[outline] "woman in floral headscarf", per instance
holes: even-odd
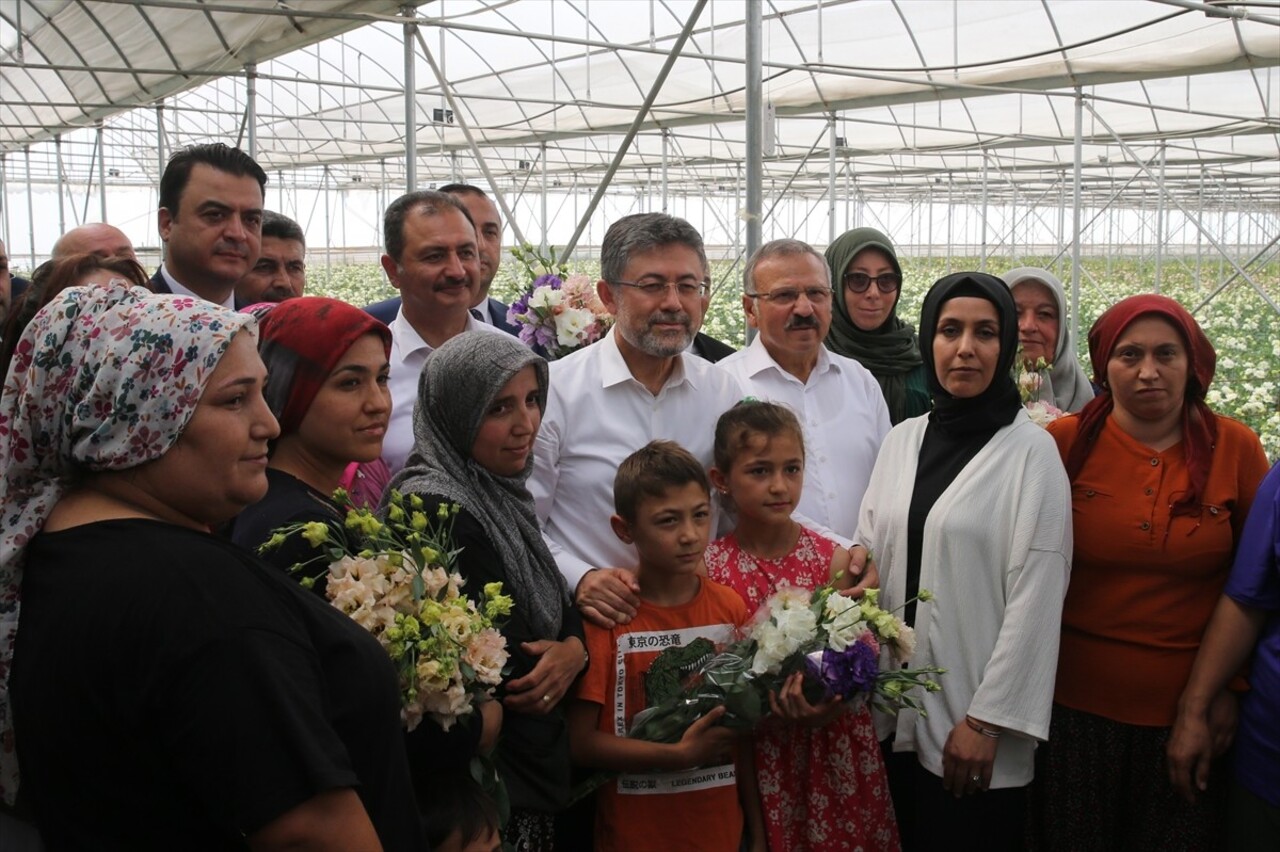
[[[1097,318],[1088,339],[1095,382],[1103,391],[1079,412],[1049,425],[1071,479],[1074,538],[1073,578],[1065,603],[1050,737],[1033,796],[1039,846],[1050,849],[1214,849],[1221,802],[1204,795],[1192,806],[1182,801],[1168,780],[1164,757],[1180,694],[1186,684],[1203,633],[1226,580],[1254,494],[1268,467],[1259,439],[1242,423],[1213,413],[1204,401],[1217,361],[1214,349],[1193,317],[1177,301],[1158,295],[1139,295],[1122,300]],[[1209,714],[1225,748],[1235,716],[1234,697],[1224,691]]]
[[[38,313],[24,332],[0,398],[0,600],[0,672],[7,687],[0,700],[7,749],[0,754],[6,800],[17,795],[17,757],[23,770],[21,791],[51,849],[279,849],[299,844],[318,849],[422,849],[399,729],[399,691],[393,666],[375,641],[350,620],[240,549],[207,532],[264,493],[267,444],[278,431],[261,393],[266,373],[254,347],[254,320],[199,300],[114,285],[69,288]]]

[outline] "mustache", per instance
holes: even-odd
[[[245,244],[223,240],[220,240],[214,244],[214,253],[233,253],[243,257],[247,257],[247,247]]]
[[[690,328],[692,322],[691,317],[687,312],[658,312],[650,316],[647,327],[651,328],[657,324],[678,323],[682,325],[686,328]]]
[[[808,314],[810,315],[793,315],[789,317],[784,327],[784,330],[806,329],[819,329],[819,324],[816,315]]]

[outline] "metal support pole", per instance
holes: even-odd
[[[1073,147],[1073,230],[1071,268],[1071,305],[1072,341],[1079,342],[1080,319],[1079,302],[1080,280],[1081,226],[1082,213],[1081,208],[1082,172],[1083,95],[1081,89],[1077,87],[1075,96]]]
[[[1196,236],[1196,256],[1195,279],[1197,289],[1201,289],[1203,285],[1202,280],[1202,249],[1203,247],[1202,236],[1198,230]],[[1197,198],[1198,209],[1204,211],[1204,192],[1205,168],[1200,170]]]
[[[98,119],[97,124],[97,214],[99,221],[106,221],[106,142],[102,135],[102,119]]]
[[[546,142],[541,142],[540,147],[541,185],[540,211],[541,231],[541,250],[545,254],[549,247],[548,234],[549,223],[548,218],[548,184],[547,153]],[[567,254],[562,260],[567,260]]]
[[[36,267],[35,256],[34,216],[30,158],[30,146],[24,149],[28,225],[29,247],[29,264],[28,269],[32,270]],[[10,248],[10,257],[15,254]]]
[[[662,133],[661,181],[661,210],[664,214],[669,212],[668,179],[668,164],[670,140],[670,134],[668,129],[663,128]]]
[[[329,188],[330,180],[330,166],[324,165],[322,178],[325,231],[325,258],[326,274],[331,271],[331,251],[332,243],[330,217]]]
[[[652,105],[693,30],[708,0],[698,0],[667,55],[666,59],[628,130],[600,181],[572,237],[562,251],[560,260],[565,262],[572,252],[609,185],[644,120],[648,115]],[[758,6],[755,14],[759,15],[758,3],[748,3],[750,16],[750,6]],[[750,144],[750,135],[748,131],[748,144]]]
[[[1155,229],[1155,263],[1154,292],[1159,294],[1161,290],[1162,267],[1165,233],[1165,185],[1167,148],[1162,144],[1160,158],[1159,185],[1160,191],[1157,197],[1157,204]]]
[[[418,43],[424,54],[425,59],[445,97],[449,109],[453,112],[455,122],[462,131],[474,158],[489,185],[490,191],[506,222],[511,228],[517,244],[522,245],[528,242],[523,233],[496,180],[476,142],[461,106],[457,102],[440,68],[420,32],[415,31]]]
[[[9,244],[9,206],[7,192],[7,159],[4,154],[0,154],[0,241]]]
[[[416,117],[416,91],[414,41],[417,34],[414,6],[401,6],[400,14],[408,20],[403,24],[404,60],[405,135],[406,192],[412,192],[417,188]]]
[[[981,211],[980,220],[982,231],[980,241],[980,248],[979,271],[985,272],[987,265],[988,231],[988,161],[986,152],[982,150],[981,193]]]
[[[837,176],[836,159],[836,117],[833,112],[828,119],[829,142],[828,161],[828,217],[829,221],[828,238],[828,244],[835,242],[838,234],[836,212],[836,180]]]
[[[157,141],[156,147],[157,155],[157,168],[156,183],[157,191],[166,165],[164,119],[164,106],[162,101],[156,103]],[[162,265],[167,255],[167,243],[160,239],[159,248]],[[161,206],[157,200],[157,209]],[[105,221],[105,210],[104,208],[103,220]],[[103,205],[105,209],[105,199]]]
[[[257,98],[256,83],[257,76],[256,63],[247,63],[245,67],[246,81],[246,106],[245,113],[246,135],[246,152],[250,158],[256,158],[257,154],[256,145],[256,102]]]
[[[58,224],[59,234],[66,233],[64,194],[62,159],[62,142],[61,135],[54,135],[55,147],[56,186],[58,197]]]
[[[749,257],[761,246],[763,198],[763,168],[762,159],[764,106],[762,72],[762,0],[747,0],[745,25],[745,103],[746,121],[745,125],[746,207],[743,215],[746,221],[746,237],[745,254]],[[748,344],[754,337],[754,329],[748,328],[747,339]]]

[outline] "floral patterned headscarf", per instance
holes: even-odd
[[[18,622],[24,550],[44,524],[56,503],[82,472],[130,469],[163,456],[177,441],[194,412],[206,384],[233,336],[243,328],[257,334],[253,318],[189,296],[157,295],[117,280],[107,286],[71,287],[38,312],[21,335],[0,398],[0,603],[0,791],[10,803],[17,793],[17,763],[13,743],[8,680]]]

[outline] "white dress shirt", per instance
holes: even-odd
[[[749,346],[721,360],[716,366],[731,373],[752,396],[789,407],[802,424],[806,458],[803,493],[796,512],[835,533],[845,543],[852,539],[857,528],[858,512],[882,442],[892,426],[882,391],[872,374],[856,361],[819,347],[818,360],[805,383],[777,364],[758,335]]]
[[[535,446],[535,465],[529,485],[547,541],[572,591],[586,572],[597,567],[637,567],[638,561],[634,546],[623,544],[612,531],[609,520],[613,513],[613,484],[619,464],[629,455],[654,439],[672,439],[689,451],[707,467],[711,467],[715,425],[719,415],[745,396],[736,379],[695,355],[677,355],[673,372],[656,396],[631,375],[611,331],[600,341],[551,364],[549,399]]]
[[[413,412],[417,400],[419,377],[428,356],[435,348],[426,342],[406,318],[401,308],[390,325],[392,340],[388,386],[392,397],[392,410],[387,431],[383,443],[382,458],[394,475],[405,465],[414,444],[413,427]],[[502,330],[483,323],[468,313],[467,324],[462,333],[474,331],[505,334]]]
[[[161,275],[169,287],[172,294],[177,295],[182,295],[204,300],[209,301],[188,288],[176,280],[168,270],[166,266],[162,263],[159,270]],[[229,310],[235,310],[235,295],[233,290],[226,300],[220,305]]]

